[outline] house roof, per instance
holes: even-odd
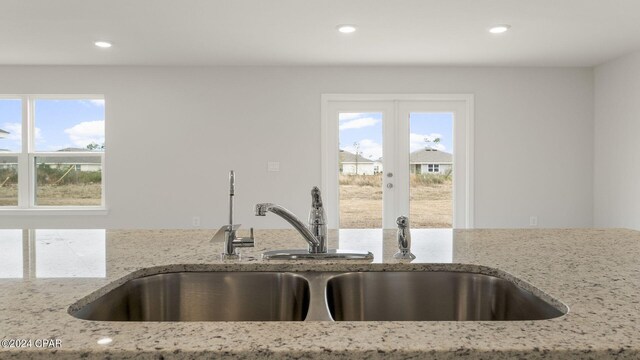
[[[79,148],[66,148],[61,150],[57,150],[60,152],[83,152],[87,154],[87,156],[46,156],[38,157],[39,161],[40,160],[44,159],[44,162],[48,164],[101,164],[101,160],[100,156],[94,156],[100,154],[100,152],[88,152],[87,149]],[[0,163],[11,163],[15,162],[14,158],[10,157],[4,157],[0,159]],[[0,149],[0,152],[8,152],[8,150],[4,149]]]
[[[453,159],[452,154],[434,149],[422,149],[415,151],[410,154],[410,163],[452,163]]]
[[[88,156],[66,157],[58,157],[60,156],[52,157],[45,157],[38,159],[44,159],[45,163],[50,164],[70,164],[68,165],[75,164],[101,164],[101,158],[94,156]]]
[[[356,161],[356,154],[343,150],[340,150],[340,162],[345,163],[355,163]],[[357,157],[357,162],[360,163],[372,163],[375,161],[362,157],[359,153]]]
[[[70,147],[68,148],[64,148],[56,151],[61,152],[86,152],[89,150],[86,148],[76,148]]]

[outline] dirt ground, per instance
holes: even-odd
[[[450,181],[442,184],[416,185],[411,187],[410,218],[412,228],[450,228],[452,224],[452,186]],[[354,185],[340,185],[340,228],[382,228],[382,186]],[[101,184],[71,184],[58,186],[48,185],[39,187],[37,195],[37,204],[45,206],[67,205],[86,206],[95,206],[101,204]],[[17,206],[17,185],[0,187],[0,206]]]
[[[450,181],[442,184],[434,184],[414,186],[411,189],[410,214],[411,228],[452,228],[452,185]],[[382,190],[381,186],[340,185],[340,228],[382,228]]]
[[[46,185],[38,187],[38,191],[36,195],[37,199],[37,205],[48,206],[64,205],[69,206],[97,206],[101,205],[101,184],[70,184],[57,186],[51,185]],[[0,187],[0,206],[17,206],[17,194],[18,190],[16,185]]]

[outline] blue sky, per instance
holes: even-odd
[[[84,148],[91,143],[104,144],[104,100],[50,100],[35,100],[35,141],[36,151],[55,151],[66,148]],[[22,119],[21,100],[0,100],[0,128],[11,133],[0,139],[0,149],[7,149],[11,151],[20,151],[21,123]]]
[[[382,113],[339,113],[339,134],[340,148],[355,153],[354,142],[359,142],[362,156],[374,160],[382,157]],[[452,153],[453,149],[453,113],[410,113],[410,151],[422,150],[427,144],[424,138],[440,138],[440,143],[433,146],[439,150]]]

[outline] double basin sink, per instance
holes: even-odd
[[[567,313],[558,304],[554,305],[506,279],[478,273],[446,271],[373,271],[369,272],[181,272],[158,274],[130,280],[83,306],[69,312],[79,319],[99,321],[506,321],[551,319]]]

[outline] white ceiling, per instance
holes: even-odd
[[[211,65],[436,65],[591,66],[640,49],[640,0],[171,0],[0,0],[0,64]],[[498,36],[487,33],[488,26],[504,23],[512,25],[511,32]],[[345,23],[358,25],[359,31],[351,35],[340,35],[334,27]],[[108,50],[95,48],[93,41],[102,39],[114,42],[114,47]]]

